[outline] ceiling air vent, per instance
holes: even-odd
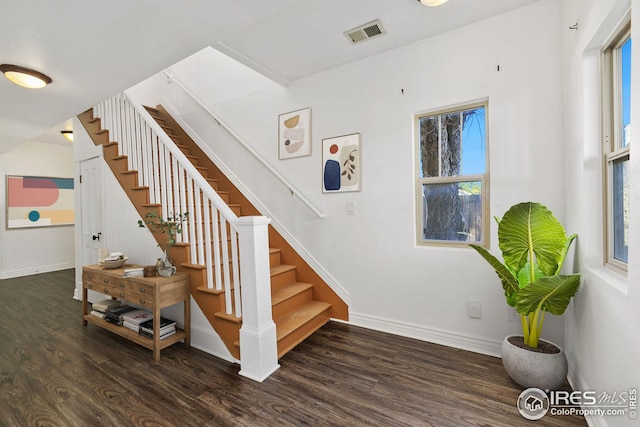
[[[350,41],[354,44],[358,44],[370,39],[386,34],[379,19],[375,21],[365,24],[351,30],[347,31],[344,33]]]

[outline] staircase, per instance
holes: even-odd
[[[276,328],[278,359],[333,318],[348,320],[348,307],[340,298],[270,224],[268,228],[271,307],[272,318]],[[227,270],[231,272],[223,281],[230,281],[234,274],[230,259],[211,266],[193,261],[194,245],[205,245],[194,239],[187,239],[171,248],[170,255],[175,261],[179,270],[190,274],[191,294],[233,357],[241,361],[240,346],[240,330],[243,318],[237,314],[233,303],[236,291],[233,287],[216,288],[211,286],[211,276],[225,270],[225,263],[229,264]],[[259,212],[242,194],[165,110],[161,105],[154,108],[145,107],[147,112],[173,142],[220,197],[237,216],[260,216]],[[95,117],[91,108],[78,116],[95,144],[103,146],[104,158],[142,218],[149,211],[155,210],[162,214],[162,204],[150,202],[152,189],[141,184],[138,178],[139,170],[130,168],[131,162],[122,153],[120,145],[102,125],[102,120]],[[229,250],[234,244],[230,225],[219,219],[216,229],[225,228],[227,242],[218,244],[222,251]]]

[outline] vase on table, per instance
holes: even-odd
[[[156,270],[159,276],[169,277],[176,273],[176,268],[174,262],[168,255],[167,248],[164,251],[164,257],[157,260],[156,266]]]

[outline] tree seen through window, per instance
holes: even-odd
[[[486,180],[486,123],[486,104],[465,109],[418,117],[419,138],[419,177],[421,188],[421,241],[462,242],[482,242],[484,217],[483,187]]]

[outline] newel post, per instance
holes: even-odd
[[[268,237],[268,227],[270,219],[259,216],[239,218],[237,225],[239,236],[240,275],[241,281],[242,325],[240,331],[240,347],[241,369],[239,374],[259,382],[264,380],[280,367],[278,363],[276,328],[272,318]]]

